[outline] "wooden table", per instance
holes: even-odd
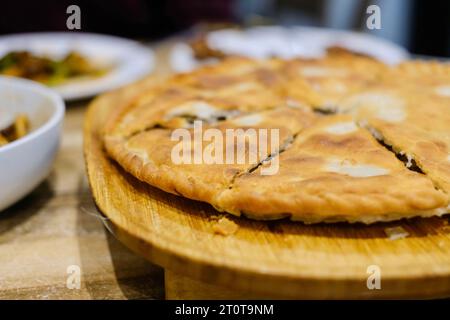
[[[134,254],[115,239],[105,227],[95,208],[86,178],[82,148],[83,139],[82,134],[83,118],[89,100],[67,105],[61,147],[58,153],[51,175],[30,195],[12,207],[0,213],[0,299],[164,299],[164,274],[162,269]],[[167,72],[167,51],[170,45],[158,45],[156,50],[157,58],[156,73]],[[80,288],[68,289],[67,282],[72,266],[78,266],[81,273]]]

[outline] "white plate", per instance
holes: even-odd
[[[9,35],[0,37],[0,57],[11,51],[24,50],[41,55],[46,55],[55,58],[62,57],[70,51],[75,50],[101,66],[113,66],[110,71],[101,77],[72,80],[60,85],[52,87],[66,100],[71,100],[90,97],[130,83],[143,77],[152,71],[154,64],[154,55],[152,50],[134,41],[111,36],[85,33],[65,32],[52,32],[50,33],[33,33]]]
[[[409,58],[409,53],[405,49],[387,40],[369,34],[347,31],[308,27],[294,27],[264,26],[262,27],[255,27],[243,30],[231,29],[225,29],[209,32],[206,39],[209,46],[228,54],[242,55],[257,58],[267,58],[273,56],[284,58],[302,57],[311,58],[323,56],[327,48],[333,46],[339,46],[374,57],[388,64],[395,64]],[[192,51],[186,44],[177,44],[171,52],[171,63],[175,71],[189,71],[200,64],[195,59]]]

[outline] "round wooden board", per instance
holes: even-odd
[[[220,214],[210,206],[166,193],[139,181],[125,172],[114,162],[107,157],[102,147],[101,130],[108,113],[139,91],[151,85],[155,80],[150,78],[127,88],[101,96],[91,104],[85,120],[84,137],[84,150],[89,180],[96,203],[101,212],[108,218],[117,237],[134,251],[174,273],[202,282],[240,292],[247,292],[259,297],[288,298],[425,298],[450,296],[450,230],[447,218],[415,219],[393,223],[381,223],[369,226],[362,225],[334,224],[307,225],[286,221],[260,222],[229,216],[239,227],[237,232],[227,237],[213,233],[213,226],[218,222],[211,217]],[[371,290],[367,289],[367,268],[372,265],[379,266],[381,273],[381,290]],[[407,238],[393,241],[388,239],[384,229],[400,225],[410,234]]]

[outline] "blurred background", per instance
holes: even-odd
[[[17,0],[2,2],[2,16],[0,20],[0,34],[37,31],[66,31],[66,8],[72,4],[80,5],[82,16],[82,31],[111,34],[137,39],[159,40],[169,36],[191,32],[198,26],[205,23],[224,24],[237,24],[245,27],[264,24],[276,24],[284,26],[313,26],[360,31],[373,34],[387,39],[407,49],[413,54],[446,57],[450,57],[450,1],[402,0],[227,0],[121,0],[110,1],[90,0],[54,0],[30,1]],[[377,4],[381,9],[382,28],[378,30],[370,30],[366,27],[367,7],[372,4]]]

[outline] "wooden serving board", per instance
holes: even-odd
[[[230,217],[240,228],[233,234],[226,236],[213,233],[217,220],[214,216],[221,215],[209,205],[168,194],[139,181],[124,171],[107,157],[102,147],[100,132],[108,113],[123,99],[123,95],[114,92],[97,98],[90,106],[85,120],[84,137],[84,152],[91,189],[99,210],[106,216],[117,238],[137,253],[166,269],[166,297],[171,298],[389,298],[426,298],[450,296],[450,231],[447,218],[415,219],[392,223],[380,223],[369,226],[358,224],[330,224],[308,225],[288,221],[258,222],[243,218]],[[381,289],[369,290],[367,286],[367,268],[372,265],[378,266],[381,273]],[[401,226],[410,234],[406,239],[390,240],[385,233],[385,228]],[[154,80],[149,79],[133,88],[139,91]]]

